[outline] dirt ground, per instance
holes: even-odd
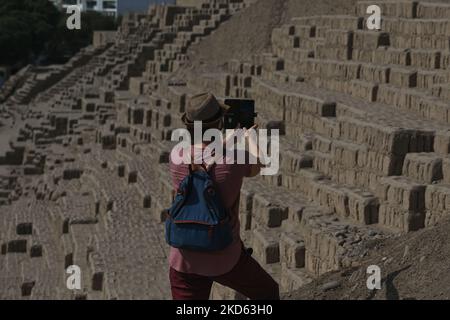
[[[361,266],[324,275],[312,283],[289,295],[284,299],[298,299],[302,300],[313,299],[339,300],[344,299],[377,300],[410,300],[433,299],[450,299],[450,218],[436,226],[373,244],[366,257],[361,259]],[[366,272],[369,265],[376,265],[380,267],[382,281],[381,290],[368,290],[366,283],[369,276]]]

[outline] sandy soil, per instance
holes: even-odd
[[[361,267],[326,274],[297,292],[285,297],[287,299],[361,299],[376,300],[385,299],[389,300],[450,299],[450,218],[436,226],[373,244],[372,249],[368,253],[367,257],[361,258]],[[369,276],[366,272],[369,265],[377,265],[381,268],[382,285],[381,290],[368,290],[366,283]]]

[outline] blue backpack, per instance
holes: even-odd
[[[224,206],[214,183],[208,170],[202,166],[204,170],[193,171],[192,165],[189,165],[189,174],[184,178],[180,184],[172,206],[168,209],[167,218],[165,222],[166,236],[166,241],[171,247],[196,251],[215,251],[223,249],[232,243],[232,229],[230,223],[230,217],[228,211]]]

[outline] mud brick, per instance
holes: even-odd
[[[434,140],[434,150],[437,154],[442,155],[446,155],[450,154],[450,131],[437,131]]]
[[[444,158],[443,157],[442,163],[443,181],[445,183],[446,183],[450,184],[450,157],[448,156]]]
[[[333,166],[334,164],[334,159],[332,154],[315,151],[314,154],[313,169],[326,175],[331,175]]]
[[[229,61],[228,62],[228,70],[233,73],[242,73],[242,64],[239,60],[233,59]]]
[[[302,217],[304,212],[306,211],[313,210],[320,210],[316,207],[314,207],[306,204],[304,205],[298,204],[298,206],[296,207],[290,207],[288,213],[288,217],[285,221],[283,225],[284,230],[295,230],[295,228],[301,224]]]
[[[102,103],[102,99],[100,99],[100,95],[98,94],[85,93],[83,98],[79,99],[81,100],[81,105],[84,112],[94,112],[97,104],[101,104]]]
[[[104,273],[105,267],[104,262],[99,253],[97,252],[91,252],[88,256],[89,265],[91,272],[91,286],[92,290],[97,291],[103,291],[104,283]]]
[[[136,95],[139,95],[144,94],[145,87],[147,80],[142,77],[130,77],[129,81],[129,85],[130,91],[131,92]]]
[[[376,5],[380,6],[383,16],[389,16],[405,18],[417,18],[417,2],[415,1],[393,0],[388,1],[377,1]],[[367,16],[367,8],[371,5],[376,4],[370,1],[357,1],[356,13],[360,16]]]
[[[176,110],[174,111],[184,112],[185,108],[186,98],[186,94],[177,90],[177,88],[169,85],[168,89],[170,93],[168,96],[170,100],[171,105],[171,109]]]
[[[243,74],[249,76],[255,75],[256,73],[255,66],[249,63],[243,63]]]
[[[159,222],[163,222],[166,220],[168,212],[168,208],[171,204],[167,202],[160,199],[162,198],[158,196],[154,196],[154,199],[153,199],[151,208],[150,213],[154,220]]]
[[[326,178],[323,174],[311,169],[302,169],[299,173],[295,174],[284,173],[282,181],[283,186],[291,190],[297,190],[305,195],[309,194],[311,186],[311,181],[320,180]]]
[[[447,84],[449,81],[450,77],[448,73],[449,72],[444,71],[434,70],[419,70],[417,74],[417,79],[416,83],[418,88],[431,90],[432,89],[436,86],[440,84]]]
[[[303,38],[296,37],[292,37],[292,39],[289,43],[289,47],[300,48],[308,50],[315,50],[318,46],[323,44],[324,43],[324,39],[316,38]],[[297,38],[298,38],[298,42],[297,39]]]
[[[411,132],[407,130],[385,126],[372,122],[348,117],[344,116],[339,119],[339,126],[338,137],[349,141],[353,141],[357,143],[366,144],[375,150],[388,154],[404,155],[410,150]]]
[[[297,136],[302,134],[306,131],[313,130],[315,134],[322,135],[326,137],[334,137],[336,134],[337,126],[337,122],[335,118],[327,117],[320,117],[316,115],[312,114],[304,113],[300,113],[300,117],[297,123],[286,126],[286,136]],[[300,128],[297,126],[302,126]]]
[[[411,58],[411,65],[418,68],[433,69],[439,69],[441,65],[441,52],[437,50],[428,50],[414,49],[416,50],[411,50],[410,54]]]
[[[427,211],[426,212],[425,223],[425,227],[432,226],[444,219],[448,218],[450,214],[450,185],[446,184],[438,184],[434,185],[431,185],[427,187],[425,199]]]
[[[100,139],[101,139],[102,148],[106,150],[109,149],[115,149],[116,147],[116,138],[114,134],[102,134]]]
[[[344,217],[348,216],[348,205],[347,207],[348,200],[347,191],[345,188],[341,188],[337,185],[328,180],[319,180],[311,183],[310,190],[308,194],[308,198],[313,201],[317,204],[323,207],[328,208],[339,215]]]
[[[362,61],[370,62],[376,65],[401,65],[405,66],[410,65],[410,59],[411,61],[410,52],[402,49],[397,49],[389,47],[380,47],[374,51],[372,56],[370,60],[364,60]]]
[[[313,155],[310,153],[301,153],[291,150],[287,150],[280,155],[281,159],[281,168],[288,171],[293,172],[297,172],[304,168],[311,168],[313,165]]]
[[[286,59],[285,64],[285,70],[295,70],[296,64],[303,62],[306,59],[315,57],[314,56],[314,51],[312,50],[297,48],[292,48],[294,49],[287,50],[283,52],[284,54],[284,58]]]
[[[381,46],[389,46],[390,44],[389,34],[387,33],[373,31],[357,30],[354,33],[353,47],[357,49],[371,50],[375,50]]]
[[[404,232],[417,231],[425,226],[425,213],[416,211],[406,210],[398,206],[387,204],[381,204],[379,211],[379,225],[389,227]]]
[[[326,44],[333,47],[343,47],[352,48],[353,44],[353,33],[352,31],[342,30],[328,30],[326,33],[325,38]]]
[[[287,218],[287,208],[281,206],[274,203],[268,199],[267,194],[263,194],[255,193],[253,198],[252,211],[253,218],[257,220],[261,223],[266,227],[273,228],[281,226],[282,221]]]
[[[315,75],[320,76],[318,77],[325,75],[330,78],[345,79],[349,79],[349,80],[357,78],[359,73],[360,68],[360,64],[352,61],[343,61],[329,60],[325,61],[316,59],[309,60],[316,65],[314,67],[315,71]]]
[[[286,121],[296,122],[299,117],[299,113],[303,112],[310,113],[320,116],[325,117],[335,117],[335,112],[336,104],[332,102],[325,101],[299,94],[289,94],[285,96],[286,116]]]
[[[417,49],[428,48],[434,50],[449,50],[449,44],[448,37],[441,35],[435,35],[419,36],[411,34],[397,34],[392,40],[390,45],[397,48],[408,48]]]
[[[316,229],[317,230],[312,231],[308,231],[305,236],[305,240],[307,238],[312,239],[305,242],[306,246],[305,259],[305,269],[309,272],[313,274],[314,276],[318,276],[327,272],[339,269],[340,265],[339,258],[336,252],[336,244],[335,246],[334,241],[325,234]],[[314,247],[318,245],[321,249]]]
[[[269,84],[258,78],[254,78],[252,82],[253,90],[252,98],[254,99],[260,110],[266,110],[275,116],[273,120],[279,120],[283,119],[284,115],[284,99],[285,93]]]
[[[173,186],[169,177],[163,177],[163,176],[158,179],[159,186],[158,191],[159,189],[159,196],[161,200],[167,204],[170,204],[172,201],[172,196]]]
[[[400,87],[405,87],[409,88],[416,87],[417,85],[417,71],[411,70],[412,69],[398,68],[391,68],[391,72],[390,81],[393,85]]]
[[[313,146],[312,145],[313,150],[325,153],[327,153],[331,152],[332,140],[328,139],[318,135],[315,135],[312,142]]]
[[[270,186],[277,187],[282,185],[282,174],[280,173],[279,173],[272,175],[268,175],[262,176],[263,181],[267,181],[267,184]]]
[[[448,20],[438,19],[403,19],[399,20],[394,18],[383,18],[383,30],[387,32],[401,34],[409,34],[419,36],[429,36],[442,34],[446,34],[449,29],[449,24]]]
[[[352,80],[351,82],[350,93],[352,96],[363,99],[370,102],[375,102],[377,99],[378,89],[378,85],[370,82],[357,80]]]
[[[281,43],[287,36],[292,35],[294,34],[295,30],[293,26],[286,26],[284,27],[274,28],[272,31],[271,38],[271,42],[274,44],[281,44]]]
[[[372,62],[376,59],[375,58],[377,50],[379,50],[383,48],[384,47],[381,47],[376,50],[366,50],[362,48],[353,48],[352,55],[352,59],[356,61],[371,62]]]
[[[369,64],[365,63],[361,64],[360,73],[360,79],[364,81],[366,81],[378,83],[388,83],[390,78],[390,72],[391,68],[387,66],[381,66],[373,64]]]
[[[281,28],[282,34],[287,35],[291,35],[291,36],[296,34],[296,30],[300,30],[296,28],[299,26],[289,25],[282,25]]]
[[[292,26],[294,29],[294,34],[302,38],[308,38],[315,37],[316,35],[316,28],[315,26],[303,25],[305,26],[299,25],[295,25],[297,26]]]
[[[405,158],[403,168],[403,175],[411,178],[423,183],[430,184],[434,181],[442,180],[443,176],[442,157],[433,153],[408,153]]]
[[[337,15],[332,18],[332,19],[324,17],[329,25],[330,29],[340,29],[349,30],[362,29],[363,27],[363,18],[361,17],[357,17],[349,15]]]
[[[26,297],[31,296],[33,288],[35,285],[35,281],[28,281],[23,283],[22,282],[21,289],[22,297]]]
[[[68,168],[63,170],[63,178],[64,180],[79,179],[81,176],[83,172],[81,169],[72,168]]]
[[[31,223],[19,223],[16,227],[16,234],[19,235],[31,235],[33,232],[33,224]]]
[[[450,213],[450,186],[447,184],[436,184],[432,185],[428,185],[425,194],[425,203],[426,209],[431,211],[438,212],[443,212],[446,214]]]
[[[41,244],[33,244],[30,249],[30,257],[32,258],[37,257],[41,257],[43,253],[43,249]]]
[[[12,240],[7,243],[7,252],[10,253],[23,253],[27,252],[27,241],[26,239],[22,239],[20,240]]]
[[[282,59],[281,58],[268,56],[269,57],[265,57],[263,66],[266,72],[266,70],[272,72],[282,70],[284,69],[284,60]]]
[[[129,124],[143,124],[144,116],[144,112],[143,108],[138,107],[134,106],[130,106],[128,111],[129,117]]]
[[[403,159],[392,155],[385,155],[381,153],[372,151],[367,147],[356,144],[333,140],[331,148],[331,153],[336,164],[340,164],[342,167],[349,168],[354,168],[371,169],[384,175],[392,175],[401,172],[401,164]]]
[[[85,293],[75,293],[73,299],[76,300],[87,300],[87,296],[89,296]]]
[[[366,225],[378,223],[379,215],[379,201],[377,197],[368,192],[361,191],[356,189],[357,190],[351,190],[348,194],[348,198],[349,216],[352,220]]]
[[[424,210],[425,202],[425,185],[417,183],[409,179],[402,177],[395,176],[382,178],[381,177],[379,186],[377,190],[377,195],[381,201],[385,201],[390,204],[406,210],[420,212]]]
[[[251,88],[252,78],[251,76],[244,76],[246,77],[240,76],[238,79],[237,87],[238,86],[242,88]]]
[[[283,233],[280,238],[280,252],[281,262],[285,264],[289,268],[303,268],[305,264],[305,248],[303,240],[299,234],[291,233]]]
[[[135,171],[129,171],[128,174],[128,178],[127,180],[129,184],[132,184],[137,182],[138,173]]]
[[[279,239],[279,230],[266,230],[257,228],[253,230],[252,245],[254,252],[255,257],[263,264],[269,264],[276,263],[280,261]]]
[[[333,140],[331,147],[331,153],[336,162],[348,168],[352,168],[358,166],[364,166],[368,163],[361,163],[361,158],[365,152],[366,154],[368,149],[363,146],[351,143],[343,142],[337,140]]]
[[[351,60],[352,58],[352,49],[347,47],[330,47],[326,45],[320,45],[322,46],[317,46],[316,50],[316,54],[308,55],[308,57],[315,57],[319,59],[323,59],[326,60],[330,59],[347,60]]]
[[[442,52],[441,51],[440,68],[443,69],[448,69],[450,65],[450,52],[444,52],[446,51]]]
[[[441,3],[435,3],[419,2],[417,5],[417,17],[419,18],[442,19],[447,19],[450,13],[450,6],[449,4]]]

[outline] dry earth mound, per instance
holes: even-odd
[[[383,299],[392,300],[415,299],[450,299],[450,276],[449,272],[450,259],[449,255],[450,249],[450,219],[436,226],[388,240],[373,243],[373,248],[368,249],[368,256],[362,259],[360,268],[342,270],[342,271],[325,275],[290,295],[286,296],[287,299]],[[381,290],[368,290],[366,286],[367,275],[366,270],[369,265],[377,265],[381,268],[382,284]]]

